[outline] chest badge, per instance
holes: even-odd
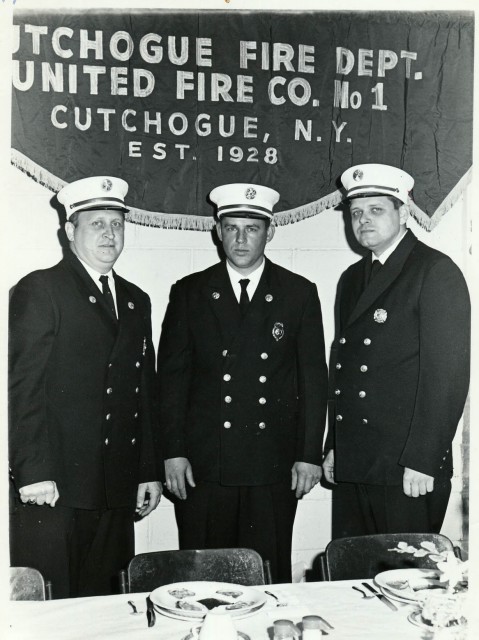
[[[214,300],[218,300],[220,297],[220,293],[215,291],[215,292],[212,293],[212,297]]]
[[[132,310],[136,307],[135,306],[134,303],[130,301],[129,303],[128,301],[128,308]]]
[[[89,299],[90,302],[92,303],[96,303],[96,298],[94,296],[90,296]]]
[[[386,310],[384,309],[376,309],[373,316],[374,320],[378,323],[385,323],[388,315]]]
[[[275,340],[278,341],[283,338],[284,334],[284,327],[283,323],[279,322],[276,322],[273,327],[272,334]]]
[[[266,302],[272,302],[273,300],[273,296],[270,294],[266,294],[265,298]]]

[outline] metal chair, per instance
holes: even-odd
[[[423,533],[390,533],[340,538],[333,540],[327,545],[321,562],[322,580],[341,580],[365,578],[372,578],[380,572],[393,569],[414,567],[419,568],[436,568],[436,564],[427,555],[420,557],[415,557],[411,554],[392,551],[401,540],[419,549],[421,542],[428,541],[434,543],[439,552],[453,551],[460,558],[460,550],[454,547],[450,539],[441,534]]]
[[[27,601],[25,600],[35,601],[52,600],[52,586],[51,581],[45,581],[41,573],[36,569],[28,567],[10,567],[10,600],[21,601]]]
[[[129,563],[128,568],[120,572],[120,586],[123,593],[150,591],[162,585],[185,581],[197,581],[201,580],[227,582],[248,586],[271,583],[264,580],[270,576],[268,561],[264,567],[261,556],[254,550],[242,548],[233,548],[229,549],[177,550],[152,552],[136,555]]]

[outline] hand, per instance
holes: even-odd
[[[418,471],[405,467],[403,475],[403,490],[405,495],[411,497],[415,498],[433,491],[434,487],[434,479],[433,477]]]
[[[20,498],[23,503],[37,504],[38,505],[48,504],[52,507],[54,507],[59,497],[59,493],[55,481],[42,481],[28,485],[27,485],[19,489]]]
[[[156,508],[161,500],[162,490],[162,484],[156,480],[152,482],[142,483],[138,486],[136,505],[136,512],[142,517],[146,516]],[[148,492],[148,497],[145,496]]]
[[[292,468],[292,482],[291,489],[296,491],[295,495],[298,499],[310,492],[313,487],[320,481],[322,473],[321,466],[304,462],[295,462]]]
[[[325,478],[327,482],[332,484],[336,484],[334,476],[334,467],[335,463],[334,458],[334,450],[330,449],[327,454],[323,462],[322,466]]]
[[[185,500],[187,496],[186,490],[185,479],[191,487],[195,487],[196,485],[194,481],[192,468],[188,459],[184,457],[178,457],[165,460],[165,465],[166,485],[169,491],[180,499]]]

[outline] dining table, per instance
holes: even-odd
[[[301,629],[302,616],[313,615],[322,616],[322,633],[334,640],[422,640],[428,636],[424,629],[411,623],[408,619],[415,606],[396,602],[397,609],[393,610],[377,597],[367,598],[351,587],[356,586],[365,591],[360,580],[262,585],[253,588],[266,593],[266,602],[261,608],[247,617],[233,618],[236,629],[251,640],[273,640],[273,627],[275,620],[282,619],[290,620]],[[157,612],[155,625],[148,628],[146,612],[146,599],[149,593],[131,593],[127,594],[40,601],[11,601],[8,607],[8,638],[14,640],[78,640],[115,638],[115,640],[182,640],[189,635],[191,628],[198,625],[198,621],[175,619]],[[133,603],[139,613],[134,613],[129,601]],[[373,580],[366,580],[369,584],[374,585]]]

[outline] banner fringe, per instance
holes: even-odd
[[[212,230],[215,224],[214,216],[203,216],[157,212],[153,212],[132,207],[125,215],[127,221],[144,226],[178,230],[190,230],[208,232]],[[411,200],[409,204],[411,214],[418,224],[427,231],[432,231],[437,225],[446,212],[451,209],[464,192],[472,179],[472,167],[463,176],[437,209],[431,218]],[[337,190],[317,200],[295,208],[275,213],[274,220],[277,227],[295,223],[318,214],[339,204],[344,196]],[[58,192],[67,183],[46,170],[16,149],[11,149],[11,164],[42,185],[54,192]]]

